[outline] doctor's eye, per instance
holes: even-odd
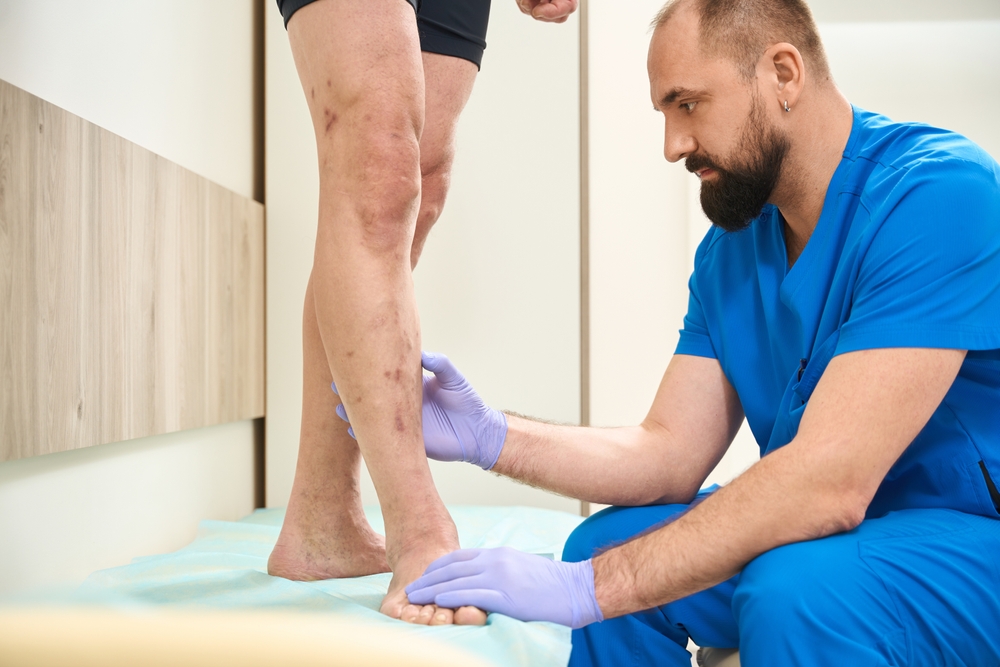
[[[689,113],[693,112],[694,108],[697,106],[698,102],[686,102],[680,104],[680,107],[684,109]]]

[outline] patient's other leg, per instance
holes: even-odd
[[[298,457],[293,487],[281,532],[268,561],[268,573],[290,579],[304,581],[360,576],[389,571],[384,538],[373,530],[364,516],[359,485],[361,452],[335,411],[340,402],[330,388],[332,379],[319,331],[314,302],[313,280],[311,276],[306,293],[303,322],[303,399]]]

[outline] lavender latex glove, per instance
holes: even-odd
[[[492,469],[498,459],[507,434],[507,420],[503,413],[487,406],[471,385],[445,355],[423,352],[422,366],[435,375],[423,377],[423,403],[422,412],[423,434],[427,457],[441,461],[462,461],[475,464],[486,470]],[[349,422],[346,410],[342,404],[337,409],[337,415]],[[336,385],[331,386],[336,394]],[[353,429],[348,432],[354,437]]]
[[[604,619],[595,597],[593,568],[590,560],[572,563],[549,560],[541,556],[524,553],[507,547],[492,549],[468,549],[455,551],[434,561],[421,577],[405,588],[412,604],[435,604],[448,609],[471,605],[490,612],[496,612],[525,621],[549,621],[576,629]]]

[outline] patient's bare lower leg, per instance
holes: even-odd
[[[317,322],[311,279],[306,293],[303,322],[303,401],[299,452],[294,483],[281,533],[268,562],[268,573],[294,580],[314,580],[365,575],[389,571],[385,553],[384,538],[371,528],[364,516],[359,487],[361,452],[335,411],[340,402],[330,387],[332,380]]]
[[[300,578],[362,574],[391,567],[395,575],[381,610],[398,618],[406,606],[404,586],[417,577],[433,559],[458,547],[457,533],[433,485],[422,444],[420,428],[420,340],[410,266],[415,221],[420,194],[419,144],[424,108],[422,71],[412,10],[402,0],[326,0],[306,6],[288,24],[291,43],[315,127],[320,165],[320,216],[310,292],[323,351],[359,440],[357,446],[342,439],[343,427],[329,421],[335,398],[320,399],[320,373],[308,387],[303,411],[317,409],[320,416],[304,416],[300,459],[285,526],[269,567],[273,573]],[[386,554],[361,515],[357,491],[358,451],[368,464],[386,523]],[[340,545],[327,554],[292,555],[293,547],[323,551],[332,541]],[[318,356],[314,345],[305,354]],[[314,433],[329,428],[335,435]]]

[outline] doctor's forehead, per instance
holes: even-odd
[[[648,53],[647,65],[654,105],[662,101],[665,96],[672,95],[670,102],[686,91],[691,91],[702,87],[697,80],[699,69],[705,65],[706,57],[699,46],[698,21],[696,12],[680,7],[665,24],[656,27],[651,37]]]

